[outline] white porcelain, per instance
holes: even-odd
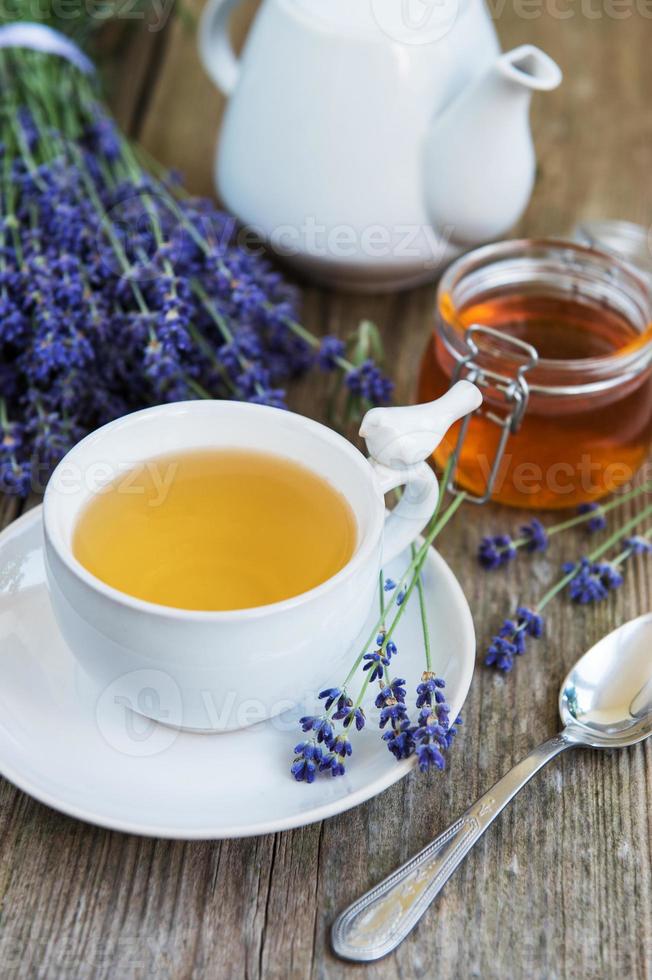
[[[504,234],[520,216],[530,194],[536,168],[527,114],[532,90],[554,89],[562,79],[558,66],[538,49],[526,44],[501,57],[494,27],[482,0],[444,0],[440,3],[402,0],[263,0],[239,60],[234,56],[228,33],[230,15],[239,0],[208,0],[201,22],[198,47],[207,72],[229,100],[219,140],[215,174],[218,190],[227,207],[247,226],[252,226],[275,251],[312,277],[345,287],[372,290],[392,289],[425,280],[464,249]]]
[[[417,537],[433,512],[438,492],[437,480],[425,461],[447,428],[456,419],[476,408],[482,399],[477,388],[465,380],[404,425],[402,436],[410,442],[414,429],[431,423],[430,440],[422,441],[422,452],[411,456],[409,466],[402,461],[401,438],[393,437],[382,462],[368,461],[352,444],[330,429],[300,415],[263,406],[223,401],[194,401],[157,406],[113,421],[82,440],[58,465],[46,489],[43,509],[46,563],[54,612],[66,641],[87,672],[104,688],[121,678],[124,692],[144,715],[177,727],[201,731],[218,731],[244,727],[283,712],[306,691],[314,691],[344,665],[351,643],[365,621],[374,598],[382,559],[390,561]],[[80,513],[90,498],[120,474],[158,456],[195,448],[232,447],[265,450],[301,462],[329,481],[349,502],[356,518],[358,538],[354,556],[338,574],[302,595],[262,607],[224,612],[205,612],[170,608],[128,596],[98,580],[72,554],[72,537]],[[384,493],[404,485],[403,499],[388,518],[384,510]],[[153,672],[150,697],[142,699],[142,671]]]
[[[193,839],[223,838],[268,833],[303,825],[344,811],[379,793],[410,771],[413,760],[396,763],[373,726],[375,693],[371,690],[364,705],[370,717],[370,727],[354,737],[354,756],[344,777],[319,779],[311,786],[296,783],[289,774],[292,749],[299,739],[297,719],[312,703],[243,731],[206,735],[178,731],[132,715],[118,686],[102,689],[87,678],[59,632],[48,595],[43,556],[40,507],[9,526],[0,536],[0,774],[44,803],[72,816],[113,829],[154,836]],[[462,708],[472,677],[475,644],[472,619],[461,588],[442,558],[432,548],[423,573],[434,668],[447,682],[446,693],[454,714]],[[397,630],[399,653],[395,663],[413,691],[423,668],[423,642],[418,604],[409,604]],[[405,566],[407,554],[391,563],[386,572],[397,578]],[[463,766],[463,745],[452,749],[451,766]],[[347,653],[347,660],[364,640],[360,636]]]
[[[360,428],[360,434],[365,440],[371,459],[387,467],[397,469],[414,466],[431,455],[433,443],[437,447],[444,438],[448,430],[454,423],[479,407],[482,401],[480,390],[469,382],[460,380],[443,397],[431,403],[394,407],[378,407],[367,411]]]

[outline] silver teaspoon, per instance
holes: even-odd
[[[602,639],[579,660],[567,676],[560,690],[559,709],[564,727],[561,732],[535,749],[500,780],[450,827],[394,873],[354,903],[339,916],[332,929],[332,948],[341,957],[356,961],[373,961],[393,951],[410,932],[475,843],[514,796],[542,767],[566,749],[580,746],[596,748],[621,748],[635,744],[652,734],[652,612],[623,625]]]

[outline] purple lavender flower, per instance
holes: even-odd
[[[19,453],[24,443],[25,437],[25,430],[23,426],[16,422],[11,422],[7,421],[4,425],[0,426],[0,454],[3,456],[11,456]]]
[[[498,669],[507,672],[512,670],[514,663],[514,658],[519,652],[516,645],[512,642],[499,634],[494,636],[485,657],[485,665],[490,666],[494,666]]]
[[[433,738],[426,739],[418,734],[415,740],[416,751],[419,767],[422,772],[427,772],[431,766],[441,770],[445,770],[445,758],[441,750],[439,742]],[[428,730],[423,727],[417,731],[422,732]]]
[[[353,700],[345,694],[341,694],[337,702],[336,709],[332,716],[334,721],[339,721],[347,717],[353,706]]]
[[[478,560],[481,566],[486,570],[494,570],[506,565],[515,558],[517,552],[513,542],[510,536],[506,534],[491,536],[485,536],[482,540],[478,550]]]
[[[409,719],[405,701],[406,697],[405,680],[401,678],[395,678],[389,683],[382,687],[375,701],[376,707],[380,709],[379,726],[382,730],[389,723],[389,730],[383,733],[382,737],[391,753],[399,760],[407,758],[411,755],[414,749],[412,736],[414,731]]]
[[[544,623],[543,617],[539,613],[524,606],[520,606],[517,610],[517,626],[529,636],[535,639],[539,639],[543,635]]]
[[[631,554],[643,554],[647,555],[652,554],[652,541],[648,538],[642,535],[632,536],[623,540],[624,547],[630,550]]]
[[[594,502],[586,502],[578,506],[578,514],[582,515],[594,513],[594,517],[589,519],[584,525],[589,533],[595,533],[605,529],[607,526],[607,520],[601,510],[600,505]]]
[[[15,494],[19,496],[24,497],[28,495],[32,487],[32,468],[28,460],[11,460],[0,463],[0,490],[5,493],[10,494]]]
[[[381,630],[376,639],[378,648],[372,653],[365,654],[363,658],[363,671],[371,671],[369,677],[369,681],[382,680],[384,673],[384,668],[389,666],[392,658],[397,652],[396,644],[391,640],[387,641],[385,630]]]
[[[86,128],[85,141],[92,152],[110,161],[116,161],[121,155],[122,149],[120,135],[113,121],[98,108],[97,118]]]
[[[34,151],[39,142],[40,138],[39,132],[31,112],[27,107],[19,107],[16,114],[19,129],[23,139],[29,151]]]
[[[524,546],[525,550],[531,553],[547,550],[549,542],[547,533],[542,523],[534,517],[529,523],[522,526],[520,530],[522,536],[527,542]]]
[[[414,749],[416,753],[419,767],[423,773],[433,767],[443,771],[446,764],[444,753],[450,748],[455,734],[455,727],[449,725],[448,714],[443,705],[439,705],[434,711],[429,707],[425,707],[421,710],[417,727],[413,734]],[[461,719],[457,718],[454,725],[461,723]]]
[[[250,404],[258,404],[280,409],[286,409],[287,407],[285,400],[285,392],[280,389],[264,388],[256,394],[251,396],[247,399]]]
[[[405,681],[401,678],[395,678],[387,685],[382,687],[375,701],[376,707],[380,709],[379,728],[384,728],[389,721],[393,729],[400,729],[403,722],[407,720],[407,708],[405,704],[406,691],[404,687]]]
[[[333,728],[330,719],[326,716],[304,716],[298,720],[303,732],[314,731],[318,742],[323,742],[330,748],[334,738]]]
[[[360,731],[364,728],[366,721],[364,710],[360,707],[353,708],[349,706],[349,710],[343,719],[343,727],[347,728],[354,723],[357,731]]]
[[[351,756],[352,752],[352,747],[348,736],[344,734],[338,734],[332,741],[329,747],[332,753],[336,756],[343,758]]]
[[[319,766],[319,772],[330,772],[331,776],[334,777],[345,774],[345,767],[339,756],[332,752],[330,752],[321,759]]]
[[[0,295],[0,342],[4,345],[19,345],[25,342],[27,335],[29,321],[25,315],[11,299],[8,294]]]
[[[323,753],[321,748],[314,740],[303,742],[294,747],[295,758],[291,767],[291,773],[297,781],[304,781],[311,784],[314,780],[323,757]]]
[[[386,741],[389,751],[393,754],[397,761],[409,758],[414,753],[414,734],[416,731],[416,727],[412,725],[407,718],[396,727],[384,732],[382,738]]]
[[[524,606],[520,606],[517,610],[515,620],[506,619],[496,635],[492,639],[484,661],[487,666],[493,666],[504,672],[512,671],[516,657],[526,652],[526,638],[539,639],[543,633],[544,623],[543,618],[539,613]]]
[[[435,703],[445,703],[445,697],[442,692],[445,687],[445,683],[442,679],[437,677],[431,672],[424,672],[421,682],[417,688],[417,697],[416,704],[417,708],[422,708],[425,706],[431,706]]]
[[[393,382],[383,375],[375,363],[367,359],[363,364],[349,372],[345,378],[345,383],[350,392],[379,405],[387,404],[391,399],[394,387]]]
[[[336,701],[343,703],[345,703],[345,694],[342,689],[334,687],[332,688],[328,688],[319,693],[318,698],[325,701],[324,707],[327,712]]]
[[[406,696],[405,681],[403,678],[394,678],[389,684],[381,688],[380,692],[376,698],[375,702],[376,708],[382,708],[385,702],[388,698],[392,698],[404,704]]]
[[[322,371],[332,371],[337,365],[337,361],[344,357],[346,350],[344,342],[334,336],[328,336],[322,337],[316,358],[317,364]]]
[[[609,562],[593,562],[587,558],[582,558],[579,563],[568,562],[564,564],[563,569],[564,573],[576,572],[569,584],[568,589],[572,601],[581,604],[591,604],[604,600],[610,592],[618,588],[623,583],[623,577],[618,567]]]
[[[363,658],[363,671],[371,671],[369,679],[372,684],[375,680],[382,679],[384,672],[384,667],[389,666],[390,660],[382,654],[380,650],[377,650],[372,653],[365,654]]]

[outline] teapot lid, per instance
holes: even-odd
[[[305,15],[312,21],[318,20],[323,23],[335,27],[349,27],[359,30],[369,29],[375,25],[372,10],[374,0],[320,0],[289,0],[290,7]]]
[[[416,45],[430,43],[441,39],[454,24],[463,0],[440,0],[436,3],[412,2],[408,0],[402,3],[397,0],[286,0],[290,7],[314,24],[318,22],[332,29],[371,36],[384,36],[391,40]]]

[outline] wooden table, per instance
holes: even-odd
[[[651,872],[652,744],[613,756],[588,752],[565,756],[534,781],[479,844],[399,954],[366,969],[343,965],[329,953],[328,929],[338,911],[427,842],[556,725],[558,682],[579,653],[616,624],[652,607],[650,565],[637,560],[627,572],[628,586],[607,603],[589,610],[558,604],[545,640],[505,679],[479,665],[464,712],[466,723],[447,774],[421,779],[415,773],[367,804],[322,824],[274,836],[220,843],[171,843],[110,833],[61,816],[0,782],[0,973],[3,977],[76,978],[335,978],[524,978],[647,979],[652,971]],[[635,6],[560,3],[505,6],[496,23],[506,47],[528,40],[542,45],[564,68],[567,81],[557,93],[535,99],[533,117],[540,168],[536,191],[520,230],[529,233],[564,233],[580,218],[614,216],[650,223],[652,216],[652,23]],[[137,29],[114,81],[114,106],[123,125],[163,162],[185,169],[192,190],[210,193],[213,150],[221,104],[196,61],[193,35],[177,22],[160,34]],[[393,296],[363,298],[306,289],[303,319],[314,330],[348,331],[363,317],[373,318],[383,331],[400,398],[413,396],[415,364],[430,330],[433,287]],[[546,558],[497,578],[478,573],[473,554],[483,532],[515,524],[519,516],[489,507],[474,510],[441,538],[441,549],[467,590],[482,646],[519,597],[527,601],[554,575],[562,554],[554,546]],[[299,388],[293,405],[308,412],[315,409]],[[16,516],[17,505],[9,500],[1,513],[5,524]]]

